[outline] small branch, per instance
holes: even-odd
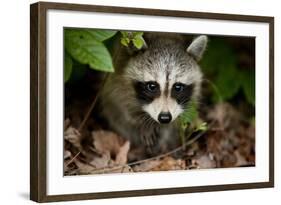
[[[90,106],[85,116],[78,129],[78,130],[80,133],[82,129],[85,125],[90,115],[96,104],[96,103],[101,91],[100,91],[101,89],[100,89],[97,94]],[[109,75],[110,74],[106,73],[102,83],[101,86],[101,88],[103,87]]]
[[[78,129],[79,131],[80,133],[82,129],[86,123],[92,111],[95,106],[96,102],[97,102],[98,94],[97,94],[90,106],[90,107],[87,112],[85,116]]]
[[[91,113],[94,108],[100,93],[100,91],[104,86],[107,79],[109,75],[109,73],[106,73],[102,83],[98,92],[86,114],[78,129],[80,132],[86,123]],[[120,43],[117,44],[117,48],[116,50],[112,55],[112,60],[115,64],[116,58],[117,60],[117,55],[121,53],[119,53],[121,48],[120,45]]]
[[[150,161],[160,159],[173,154],[177,152],[182,150],[183,149],[183,145],[180,146],[166,153],[153,157],[142,160],[136,161],[137,162],[128,163],[124,165],[119,165],[111,167],[106,167],[94,169],[88,173],[90,173],[93,174],[101,172],[108,172],[116,170],[121,169],[127,166],[131,166],[144,163]],[[185,148],[186,147],[190,145],[199,139],[206,131],[199,133],[193,138],[184,143]]]
[[[66,167],[70,165],[80,154],[82,152],[79,151],[66,165]]]
[[[100,94],[100,89],[97,94],[90,106],[85,116],[78,129],[79,132],[81,132],[81,131],[85,125],[89,117],[95,106],[97,101]],[[116,51],[113,55],[113,61],[115,61],[117,57],[117,54],[119,54],[120,49],[120,45],[118,43],[117,47],[118,46],[117,52]],[[66,166],[67,166],[72,163],[75,159],[76,158],[81,154],[81,151],[79,151],[69,162]],[[106,73],[104,78],[100,87],[103,88],[107,79],[109,75],[110,74]],[[67,125],[68,127],[69,123],[67,120]]]

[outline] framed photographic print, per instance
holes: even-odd
[[[31,97],[30,114],[31,118],[30,185],[30,198],[35,201],[43,202],[184,193],[274,187],[274,181],[274,64],[274,17],[163,10],[40,2],[31,5],[30,26]]]

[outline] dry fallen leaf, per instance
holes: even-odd
[[[237,160],[235,166],[237,167],[241,166],[245,166],[249,164],[245,158],[244,155],[243,157],[237,149],[234,153],[236,157]]]
[[[158,166],[161,162],[160,160],[149,160],[133,167],[134,172],[145,172],[150,171],[154,168]]]
[[[166,157],[162,160],[161,160],[159,165],[153,168],[151,171],[161,171],[178,170],[184,170],[186,168],[186,164],[184,160],[179,159],[175,159],[169,156]]]
[[[124,146],[121,146],[118,153],[117,152],[115,163],[119,165],[123,165],[127,163],[128,154],[130,147],[130,143],[131,142],[127,141],[122,145]]]
[[[94,147],[100,152],[102,152],[109,151],[113,153],[117,153],[119,151],[120,147],[124,140],[120,137],[114,133],[112,132],[101,130],[97,131],[93,131],[92,133],[92,136],[94,140]]]
[[[92,160],[86,163],[78,159],[74,160],[78,168],[78,172],[81,174],[88,174],[109,173],[130,172],[131,168],[126,165],[127,161],[127,157],[130,147],[130,143],[126,140],[112,132],[102,130],[98,131],[93,131],[92,133],[93,141],[93,145],[94,149],[97,153],[92,159]]]
[[[94,141],[93,143],[96,150],[102,154],[105,153],[109,153],[110,156],[115,163],[115,164],[122,165],[127,163],[127,157],[130,147],[130,142],[112,132],[101,130],[99,131],[93,131],[92,134],[93,139],[94,137]]]
[[[216,163],[214,159],[209,155],[205,155],[207,154],[203,155],[202,155],[197,158],[193,159],[192,161],[192,165],[199,169],[214,168],[216,167]]]
[[[71,158],[71,156],[72,156],[70,151],[66,150],[64,152],[64,158],[65,160]]]
[[[78,159],[75,159],[75,164],[78,166],[78,170],[79,174],[89,174],[104,173],[103,169],[107,167],[109,167],[108,166],[110,162],[110,156],[107,154],[103,154],[103,155],[99,157],[95,157],[92,161],[88,163],[82,162]]]
[[[136,172],[140,172],[155,171],[159,171],[178,170],[184,170],[186,167],[185,161],[180,159],[175,159],[169,156],[166,157],[162,159],[147,160],[140,164],[133,167],[133,170]]]
[[[81,135],[79,131],[77,129],[70,126],[64,131],[64,139],[69,142],[74,146],[75,146],[75,147],[80,149],[81,147]]]

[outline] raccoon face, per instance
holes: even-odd
[[[187,49],[188,50],[182,49],[182,45],[178,45],[174,42],[170,44],[168,43],[159,42],[153,45],[144,52],[138,55],[129,62],[127,74],[130,76],[135,92],[135,97],[142,109],[144,111],[150,115],[156,122],[166,124],[175,120],[186,108],[191,99],[196,99],[199,94],[202,74],[198,65],[197,62],[201,57],[205,49],[207,41],[207,36],[200,36],[195,39]]]
[[[134,86],[136,91],[136,97],[142,106],[143,110],[147,112],[152,118],[160,123],[169,123],[175,119],[176,119],[179,114],[183,112],[187,104],[190,100],[194,91],[194,84],[190,84],[188,85],[181,82],[176,82],[171,86],[169,86],[169,82],[166,82],[164,89],[157,81],[148,81],[146,82],[135,82]]]

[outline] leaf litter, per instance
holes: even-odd
[[[207,108],[207,114],[203,120],[212,125],[200,137],[190,144],[181,149],[181,147],[174,151],[167,150],[167,154],[161,155],[146,159],[132,162],[128,161],[131,155],[144,155],[144,151],[139,148],[132,148],[128,140],[111,131],[106,130],[96,126],[85,126],[92,128],[91,132],[79,131],[73,127],[70,119],[68,117],[65,121],[64,139],[65,143],[64,154],[64,171],[65,175],[99,174],[108,173],[141,172],[177,170],[201,169],[255,166],[255,129],[254,125],[243,118],[245,117],[229,103],[218,103],[213,107]],[[93,120],[88,123],[97,123]]]

